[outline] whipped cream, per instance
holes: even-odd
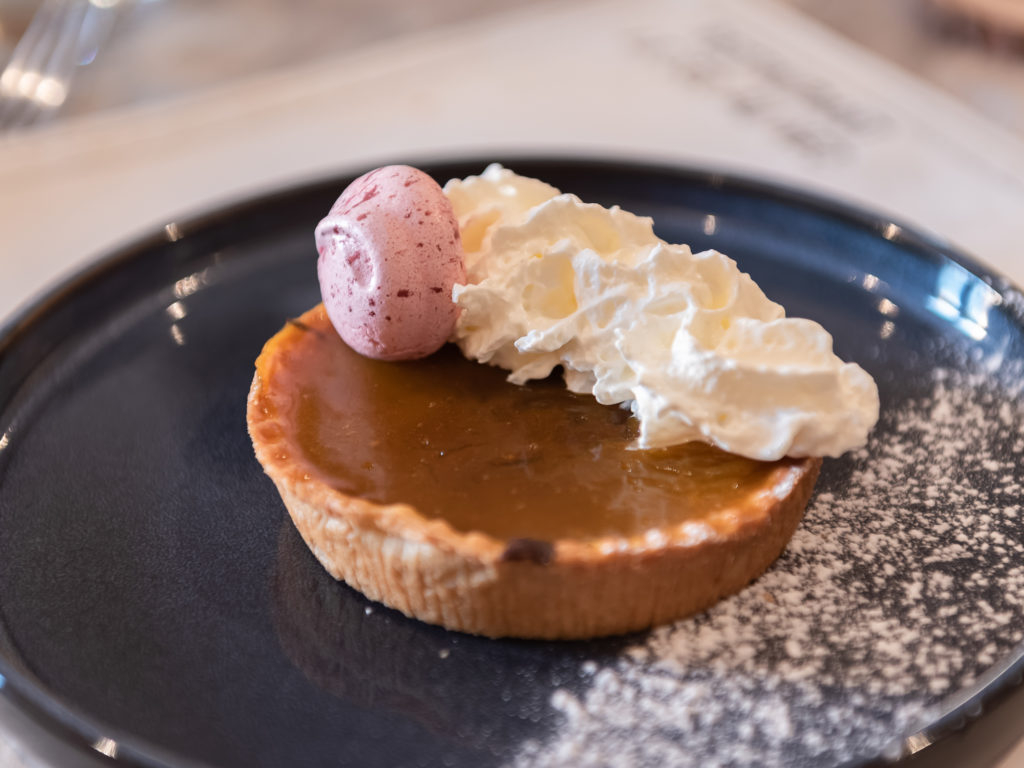
[[[516,384],[547,377],[560,364],[569,390],[593,395],[600,403],[628,406],[640,422],[638,448],[660,448],[692,440],[709,442],[729,452],[769,461],[786,456],[835,456],[864,444],[878,417],[879,401],[876,383],[860,366],[840,360],[832,351],[832,338],[817,322],[789,317],[729,258],[713,249],[695,254],[685,245],[672,245],[655,236],[651,219],[585,202],[544,183],[491,164],[480,176],[452,180],[444,187],[462,232],[468,283],[454,285],[453,298],[462,311],[452,338],[468,358],[509,369],[509,380]]]

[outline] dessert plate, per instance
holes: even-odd
[[[101,752],[124,764],[145,766],[414,765],[876,765],[895,761],[926,765],[987,764],[1024,726],[1012,720],[1024,658],[1023,438],[1024,300],[1015,288],[956,251],[885,219],[793,190],[704,171],[607,162],[520,159],[506,164],[590,200],[653,216],[662,238],[727,252],[793,315],[811,316],[833,332],[837,353],[866,367],[880,383],[883,415],[867,449],[827,463],[804,521],[788,550],[764,577],[703,615],[649,633],[594,642],[550,643],[485,640],[418,623],[370,602],[326,574],[306,549],[255,459],[244,424],[253,361],[269,335],[318,300],[312,230],[349,179],[331,179],[174,224],[79,274],[7,326],[0,342],[0,691],[84,756]],[[427,167],[440,180],[482,171],[482,160]]]

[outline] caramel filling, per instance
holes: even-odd
[[[306,464],[307,471],[341,492],[379,503],[407,502],[428,518],[443,518],[458,531],[482,531],[502,539],[525,538],[545,540],[637,535],[732,506],[763,486],[778,463],[755,462],[697,442],[649,452],[630,449],[637,427],[627,411],[567,391],[559,376],[520,387],[506,382],[503,370],[467,361],[451,344],[427,359],[410,362],[377,362],[354,353],[337,335],[319,307],[284,331],[273,365],[264,364],[259,371],[264,383],[261,405],[276,419],[296,453],[290,459]]]

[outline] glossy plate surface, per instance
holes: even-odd
[[[182,766],[619,764],[626,765],[845,765],[902,757],[955,730],[1019,681],[1024,633],[1022,375],[1024,368],[1024,302],[1017,291],[954,251],[878,218],[793,191],[701,171],[585,161],[521,160],[507,164],[590,200],[652,216],[663,239],[727,252],[793,315],[818,319],[833,333],[839,356],[859,362],[877,378],[884,417],[866,450],[827,463],[805,520],[784,557],[752,587],[701,616],[645,635],[587,643],[492,642],[423,625],[372,603],[329,577],[309,554],[252,454],[243,416],[254,360],[266,338],[318,300],[312,229],[350,179],[338,179],[273,195],[174,226],[97,264],[8,326],[0,341],[0,673],[4,692],[86,748],[93,742],[125,764]],[[482,171],[484,161],[427,167],[440,180]]]

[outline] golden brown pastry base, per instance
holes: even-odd
[[[407,504],[378,504],[340,492],[293,459],[296,448],[266,403],[266,388],[272,385],[278,355],[296,329],[290,326],[269,341],[260,358],[248,400],[247,419],[257,458],[273,480],[297,528],[315,556],[330,573],[368,596],[409,616],[450,629],[488,636],[556,639],[589,638],[641,630],[690,615],[743,588],[766,569],[784,549],[802,516],[820,469],[821,459],[780,462],[757,488],[727,508],[643,535],[628,537],[609,536],[590,540],[562,539],[548,544],[527,540],[504,540],[478,532],[459,532],[441,518],[429,519]],[[312,309],[298,324],[311,320]]]

